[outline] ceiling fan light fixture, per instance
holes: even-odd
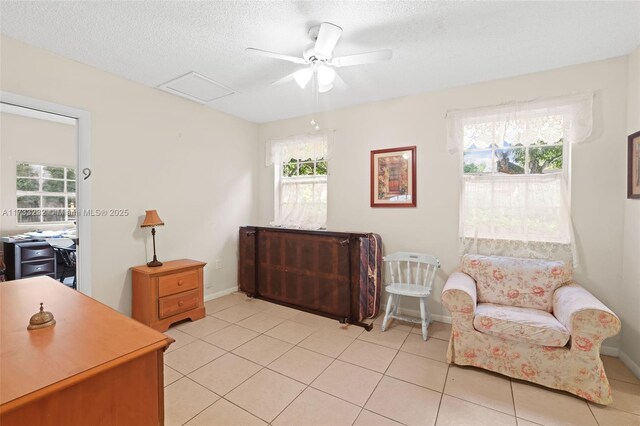
[[[305,68],[294,73],[293,76],[296,82],[299,86],[299,87],[304,89],[311,79],[313,75],[313,71],[309,68]]]
[[[318,65],[317,71],[318,83],[319,87],[326,86],[331,86],[336,77],[336,73],[334,69],[328,66],[324,65]]]

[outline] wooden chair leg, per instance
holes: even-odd
[[[427,315],[431,316],[430,315],[427,310],[426,303],[426,298],[422,297],[419,300],[421,314],[422,326],[422,332],[423,340],[427,340],[428,321],[427,316]]]
[[[382,323],[381,330],[384,332],[387,328],[392,306],[392,303],[394,296],[393,294],[388,294],[388,298],[386,310],[385,312],[385,316]]]

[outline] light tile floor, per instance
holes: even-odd
[[[446,363],[446,350],[451,326],[436,322],[429,326],[430,340],[422,341],[420,327],[404,323],[392,324],[389,331],[380,332],[380,316],[370,333],[357,326],[342,327],[338,322],[263,301],[249,299],[238,293],[206,302],[207,318],[194,322],[186,322],[173,327],[166,333],[177,340],[165,354],[165,421],[166,425],[316,425],[502,425],[640,425],[640,381],[616,358],[602,357],[613,389],[614,403],[607,407],[591,404],[574,396],[478,369],[451,366]]]

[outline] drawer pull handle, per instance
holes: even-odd
[[[178,282],[178,286],[182,286],[184,282],[183,280],[179,280]]]
[[[180,300],[178,303],[179,308],[180,307],[184,305],[184,301]]]

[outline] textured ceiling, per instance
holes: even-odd
[[[221,1],[199,2],[23,2],[1,1],[1,33],[152,87],[193,70],[238,91],[207,106],[255,122],[266,122],[310,113],[314,107],[310,91],[300,89],[294,82],[276,87],[269,84],[302,66],[248,54],[244,48],[253,47],[299,56],[308,42],[307,29],[325,20],[343,27],[343,35],[334,52],[338,56],[389,48],[395,54],[389,62],[338,69],[348,86],[320,95],[318,109],[325,110],[523,74],[627,54],[640,44],[640,2],[522,2],[453,2],[383,1],[335,2],[329,1],[285,2]]]

